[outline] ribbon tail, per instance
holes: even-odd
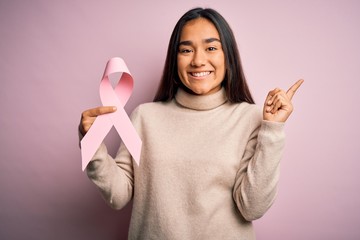
[[[107,115],[102,115],[98,116],[89,130],[83,138],[80,143],[81,147],[82,163],[82,170],[83,172],[91,160],[102,142],[110,130],[112,126],[111,122],[110,121],[110,117]]]
[[[127,114],[123,108],[118,108],[116,112],[112,115],[114,125],[120,136],[123,142],[130,153],[137,164],[138,166],[140,163],[140,158],[141,152],[142,142]]]

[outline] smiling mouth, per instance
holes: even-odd
[[[208,75],[212,72],[209,71],[205,71],[207,72],[191,72],[190,75],[196,77],[203,77]]]

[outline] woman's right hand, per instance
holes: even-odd
[[[83,112],[82,112],[80,124],[79,129],[81,134],[84,135],[85,135],[90,128],[94,122],[97,116],[114,112],[116,111],[116,107],[112,106],[102,106],[104,107],[99,107],[86,110]]]

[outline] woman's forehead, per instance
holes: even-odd
[[[180,39],[183,41],[200,38],[201,39],[208,39],[215,38],[220,39],[219,34],[214,24],[209,20],[205,18],[197,18],[187,22],[184,26],[181,32]]]

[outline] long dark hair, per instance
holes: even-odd
[[[213,23],[219,33],[223,51],[225,57],[226,73],[222,85],[225,88],[227,97],[230,102],[235,103],[243,102],[254,103],[254,101],[252,97],[246,81],[241,63],[238,49],[236,41],[232,31],[229,25],[223,17],[215,10],[208,8],[194,8],[185,13],[179,20],[175,26],[170,39],[163,73],[158,90],[154,99],[154,101],[168,101],[173,99],[181,82],[178,75],[177,62],[177,56],[181,32],[186,23],[191,20],[198,18],[205,18]]]

